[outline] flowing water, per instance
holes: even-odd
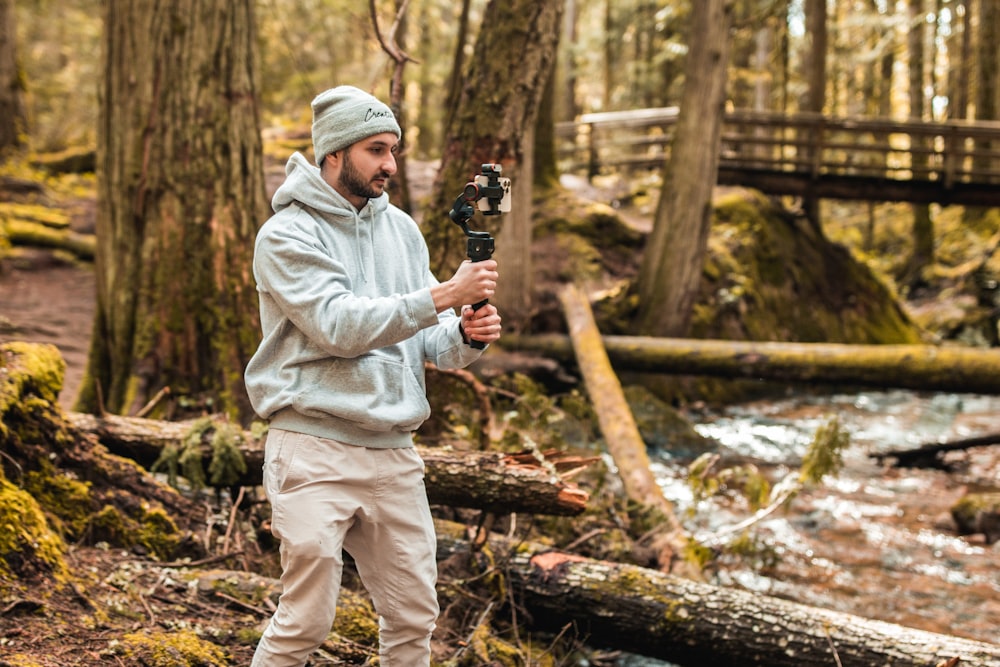
[[[948,455],[954,470],[900,469],[880,463],[869,454],[1000,432],[1000,397],[959,394],[925,395],[902,391],[800,397],[734,406],[722,412],[689,414],[699,432],[718,441],[723,460],[752,461],[775,481],[798,467],[818,427],[835,416],[851,437],[841,472],[798,495],[789,506],[754,525],[755,533],[774,561],[726,563],[711,573],[714,583],[925,630],[1000,643],[1000,544],[986,545],[981,535],[958,537],[948,515],[949,507],[967,491],[1000,490],[999,446]],[[737,511],[715,500],[696,502],[685,482],[686,464],[663,453],[654,456],[654,466],[664,492],[692,532],[704,536],[750,516],[744,507]],[[667,664],[630,656],[619,664],[633,667]]]

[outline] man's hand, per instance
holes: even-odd
[[[438,312],[442,312],[448,308],[457,308],[469,304],[475,304],[493,297],[498,277],[496,260],[489,259],[477,262],[463,261],[452,278],[431,288],[431,294]]]
[[[474,311],[470,305],[462,306],[461,319],[461,325],[466,339],[480,341],[487,344],[497,341],[500,337],[501,329],[501,319],[495,307],[491,304],[487,304]]]

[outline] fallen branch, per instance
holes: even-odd
[[[992,433],[984,435],[945,442],[926,443],[914,448],[901,449],[870,453],[868,457],[876,459],[880,463],[889,458],[895,459],[895,467],[928,467],[939,468],[943,466],[938,455],[949,452],[964,450],[977,447],[1000,445],[1000,433]]]

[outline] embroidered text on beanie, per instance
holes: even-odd
[[[338,86],[319,94],[312,102],[313,119],[312,134],[315,158],[318,165],[325,156],[348,146],[360,140],[379,133],[392,132],[399,138],[401,131],[393,113],[389,107],[373,96],[353,86]]]

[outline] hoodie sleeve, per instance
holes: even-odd
[[[460,329],[460,317],[450,308],[437,315],[438,325],[425,331],[424,352],[425,358],[439,368],[449,370],[464,368],[481,357],[483,350],[474,348],[464,342]],[[437,284],[437,279],[428,271],[428,285]]]
[[[254,267],[259,290],[267,294],[290,322],[315,344],[329,354],[347,358],[357,357],[371,350],[400,342],[439,322],[428,285],[409,293],[378,297],[363,297],[353,293],[345,266],[321,247],[315,236],[299,225],[275,225],[265,233],[258,236]]]

